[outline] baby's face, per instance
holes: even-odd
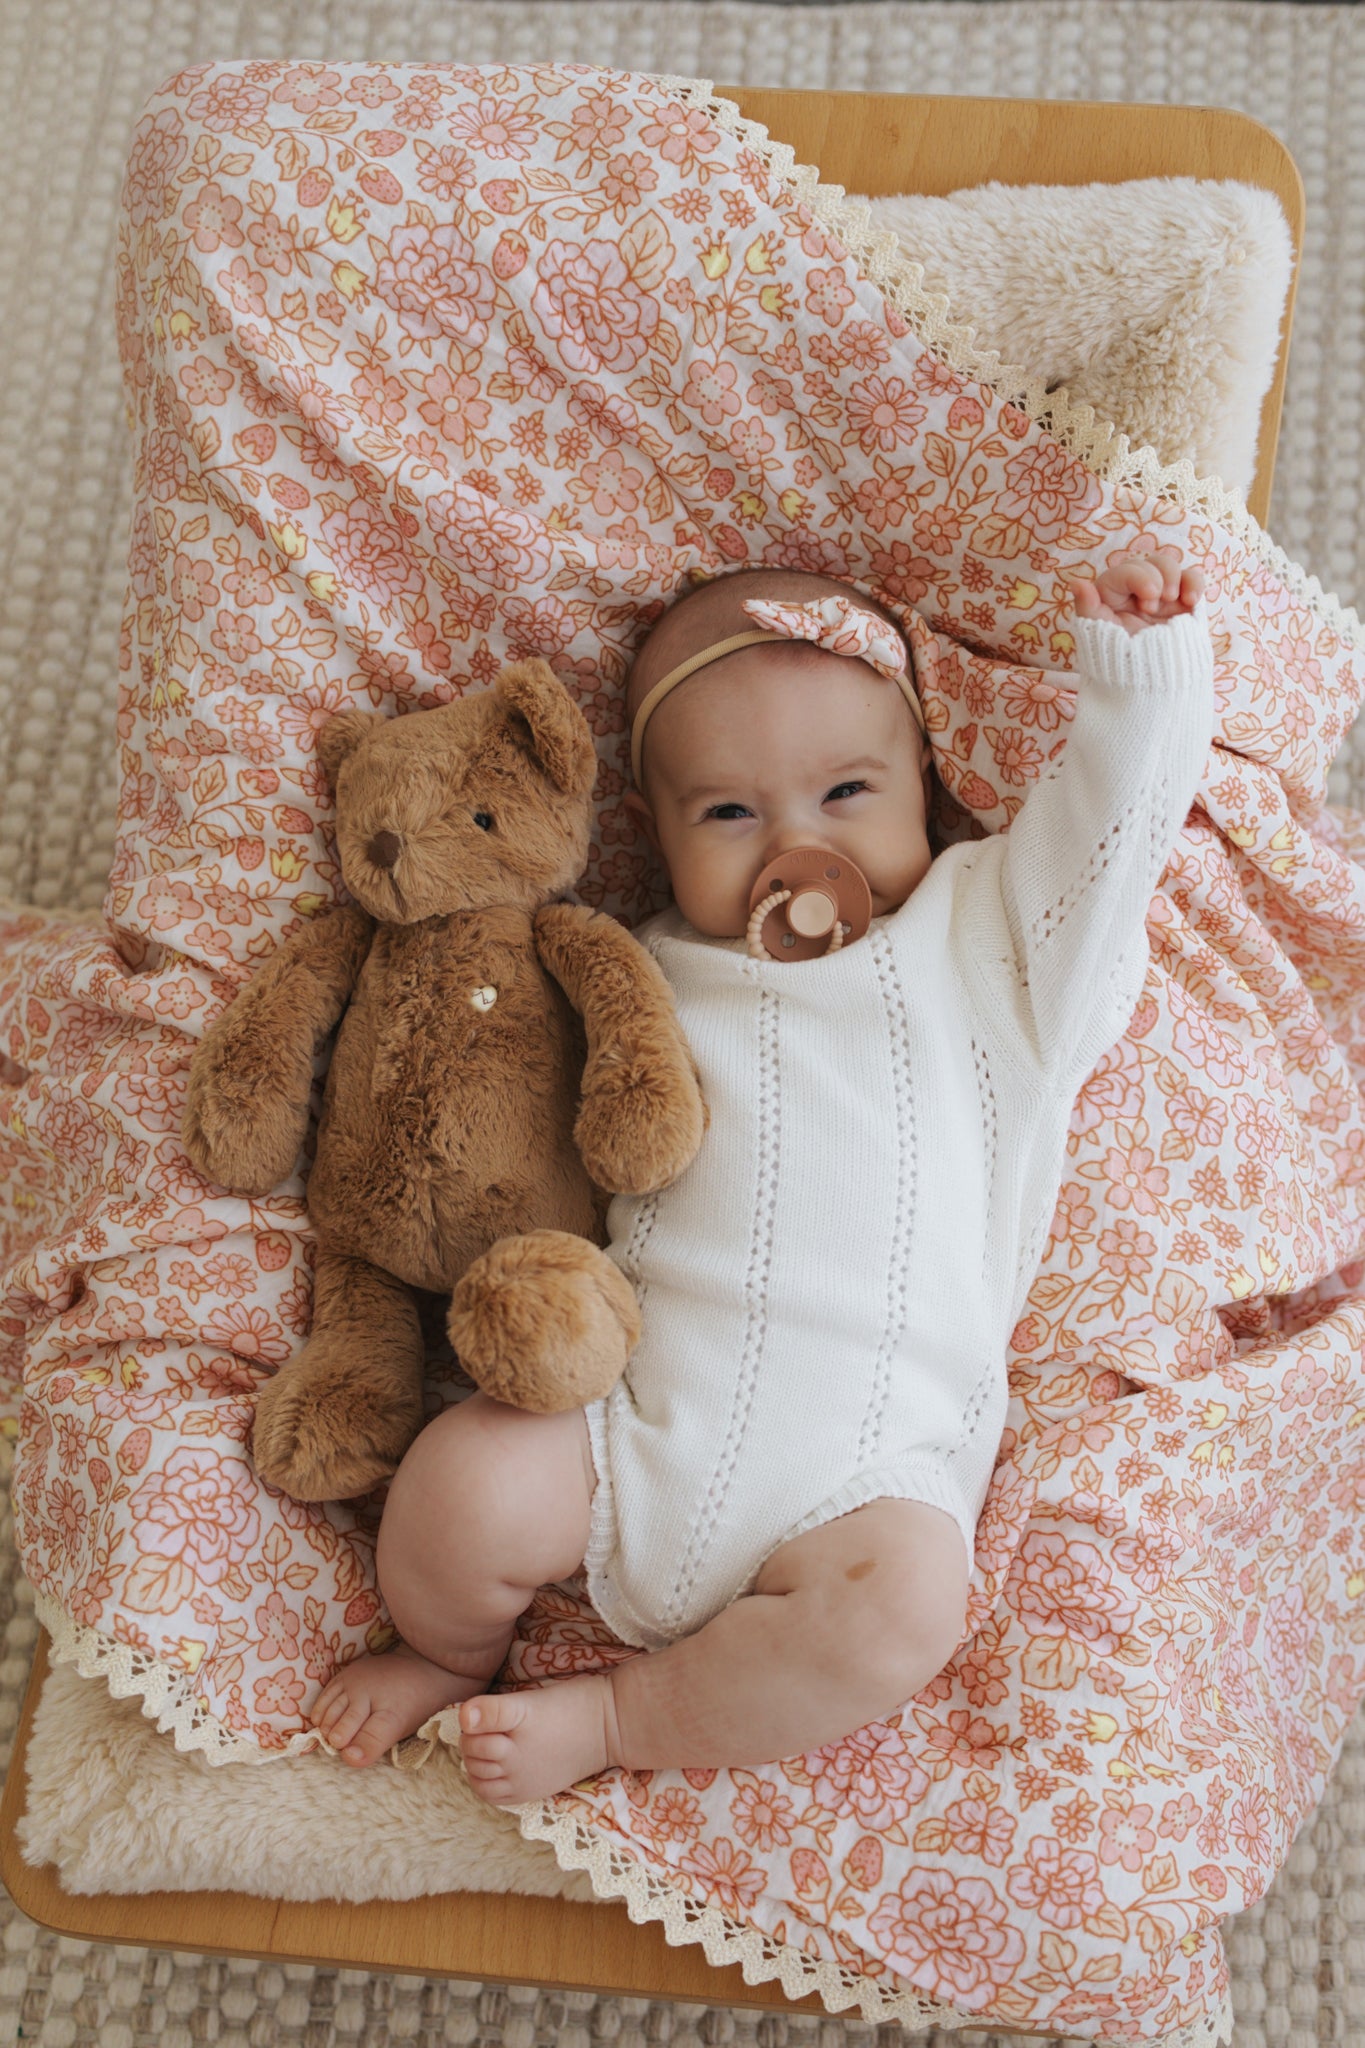
[[[695,930],[710,937],[739,938],[746,933],[751,889],[767,862],[798,846],[817,845],[856,863],[870,886],[874,917],[900,907],[933,862],[926,829],[928,742],[922,738],[899,688],[863,663],[806,643],[763,642],[724,657],[670,691],[649,722],[643,744],[644,793],[627,797],[629,809],[663,856],[676,904]]]

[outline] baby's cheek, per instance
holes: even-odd
[[[901,830],[892,846],[883,841],[881,846],[869,854],[869,866],[864,870],[875,893],[897,904],[904,901],[923,878],[932,863],[932,851],[924,831],[920,829],[912,833]]]
[[[690,847],[678,854],[670,870],[671,889],[678,906],[693,925],[714,935],[740,936],[747,918],[749,890],[756,872],[757,855],[741,841],[726,841],[718,831],[713,844]]]

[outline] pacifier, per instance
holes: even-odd
[[[802,961],[832,952],[865,934],[871,919],[871,889],[855,863],[819,847],[802,847],[780,855],[764,867],[751,891],[746,938],[750,957]]]

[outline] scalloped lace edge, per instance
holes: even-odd
[[[219,1717],[209,1711],[196,1691],[193,1676],[129,1644],[116,1641],[70,1616],[51,1595],[33,1588],[35,1616],[51,1638],[50,1666],[73,1663],[81,1677],[101,1679],[115,1699],[138,1697],[144,1717],[155,1720],[158,1732],[171,1734],[178,1752],[203,1752],[210,1764],[248,1763],[260,1765],[321,1748],[336,1753],[326,1739],[315,1732],[297,1732],[277,1749],[263,1749],[258,1742],[234,1734]]]
[[[1048,431],[1106,483],[1161,498],[1189,512],[1206,514],[1229,530],[1299,598],[1355,648],[1365,653],[1365,622],[1275,543],[1249,510],[1243,492],[1212,475],[1200,477],[1189,457],[1167,465],[1150,445],[1133,445],[1127,433],[1097,416],[1091,404],[1073,400],[1065,384],[1048,393],[1043,381],[1021,366],[1004,363],[997,351],[976,348],[974,328],[955,319],[948,295],[925,290],[923,266],[907,254],[893,229],[874,227],[869,203],[850,199],[842,185],[822,182],[817,168],[797,163],[791,146],[773,140],[764,125],[744,118],[735,103],[717,94],[710,80],[660,75],[654,81],[708,116],[721,131],[735,136],[841,241],[860,270],[908,320],[917,338],[944,364],[986,385]]]
[[[780,1980],[784,1994],[794,2000],[815,1992],[835,2015],[856,2004],[866,2021],[898,2020],[916,2032],[938,2027],[954,2033],[969,2028],[999,2028],[1009,2035],[1011,2023],[985,2012],[969,2013],[915,1990],[890,1991],[882,1983],[833,1960],[815,1958],[751,1925],[742,1924],[649,1871],[573,1814],[556,1814],[549,1800],[513,1809],[524,1839],[549,1842],[563,1870],[586,1870],[598,1898],[624,1901],[632,1922],[662,1921],[669,1946],[700,1944],[712,1966],[740,1964],[746,1985]],[[1230,1992],[1213,2012],[1149,2042],[1148,2048],[1220,2048],[1231,2042],[1233,2019]],[[1134,2048],[1134,2043],[1094,2036],[1095,2048]],[[1085,2038],[1073,2024],[1066,2036]]]
[[[708,1962],[719,1967],[739,1962],[746,1985],[780,1980],[785,1995],[796,2000],[814,1991],[834,2015],[856,2004],[866,2020],[895,2019],[919,2032],[938,2026],[950,2031],[995,2024],[988,2015],[965,2012],[913,1990],[895,1992],[838,1962],[813,1957],[754,1926],[742,1924],[664,1880],[572,1814],[557,1814],[549,1800],[512,1809],[524,1840],[549,1842],[563,1871],[586,1870],[596,1896],[605,1901],[623,1900],[632,1922],[662,1921],[669,1946],[701,1945]],[[212,1765],[241,1762],[259,1765],[330,1744],[315,1734],[297,1734],[271,1752],[231,1733],[192,1692],[194,1679],[73,1619],[51,1597],[34,1588],[35,1614],[52,1641],[52,1664],[73,1663],[82,1677],[103,1679],[113,1698],[138,1697],[145,1717],[155,1719],[159,1733],[171,1733],[178,1751],[203,1751]],[[1151,2048],[1225,2048],[1233,2036],[1230,1993],[1212,2013],[1160,2038]],[[436,1715],[391,1758],[402,1768],[415,1770],[431,1751],[433,1735],[453,1736]],[[1096,2048],[1133,2048],[1133,2044],[1096,2038]],[[10,1444],[0,1445],[0,1478],[4,1474]]]

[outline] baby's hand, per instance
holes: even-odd
[[[1105,569],[1097,580],[1068,574],[1077,616],[1108,619],[1132,635],[1150,626],[1193,611],[1205,588],[1204,572],[1196,567],[1181,569],[1178,549],[1168,546],[1150,552],[1125,554]]]

